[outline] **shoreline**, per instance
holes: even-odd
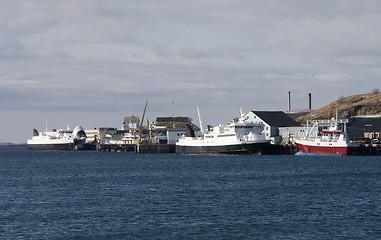
[[[3,146],[19,146],[28,145],[25,143],[18,143],[4,142],[0,142],[0,147]]]

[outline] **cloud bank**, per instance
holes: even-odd
[[[319,1],[292,0],[287,2],[278,0],[262,1],[258,0],[186,1],[97,1],[22,1],[3,1],[0,11],[0,112],[3,117],[1,141],[24,142],[31,134],[31,128],[44,127],[47,116],[51,125],[80,124],[87,128],[106,126],[118,127],[125,115],[140,115],[146,99],[150,100],[147,114],[152,122],[158,116],[167,116],[172,114],[177,115],[196,117],[196,106],[199,105],[204,122],[214,124],[227,122],[238,114],[240,105],[245,111],[256,110],[287,110],[287,92],[292,91],[292,105],[299,109],[307,108],[307,95],[312,92],[314,108],[319,108],[342,96],[367,92],[379,87],[381,57],[381,33],[378,25],[381,21],[381,1],[334,0],[323,4]]]

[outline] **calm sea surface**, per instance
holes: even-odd
[[[90,151],[30,151],[24,146],[12,147],[0,147],[0,239],[381,239],[381,156],[330,157],[324,156],[203,156],[194,155],[115,153]]]

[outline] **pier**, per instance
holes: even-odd
[[[140,145],[139,152],[136,144],[99,144],[97,147],[98,150],[104,152],[132,152],[146,154],[172,154],[176,153],[176,145],[172,144],[144,144]],[[258,154],[263,155],[294,155],[298,152],[298,148],[296,144],[283,144],[275,145],[271,144],[262,152]],[[361,144],[357,153],[357,155],[362,156],[377,155],[381,155],[381,144]]]
[[[98,148],[99,151],[106,152],[132,152],[136,151],[136,145],[134,144],[99,144],[97,148]]]
[[[365,145],[361,145],[359,149],[359,155],[381,155],[381,144],[363,144]]]
[[[298,148],[297,145],[293,144],[284,144],[276,145],[270,144],[267,149],[263,152],[263,155],[294,155],[298,152]]]
[[[138,153],[176,153],[176,145],[170,144],[142,144],[144,145],[140,145],[140,152]]]

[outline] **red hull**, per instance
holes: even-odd
[[[356,147],[336,147],[332,146],[328,147],[316,146],[309,146],[300,144],[296,144],[298,145],[299,152],[300,152],[308,154],[328,154],[347,155],[352,155],[357,154]]]

